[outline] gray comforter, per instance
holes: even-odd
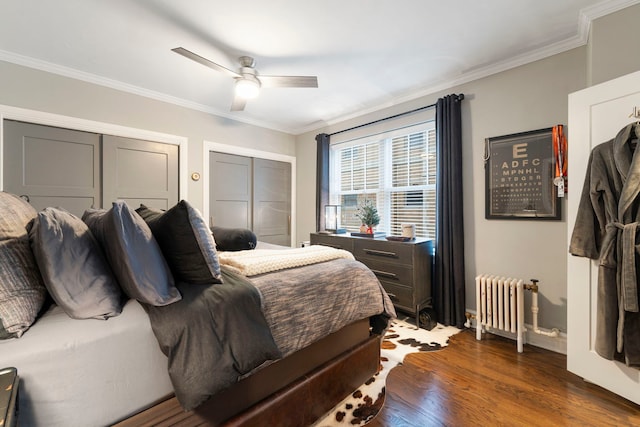
[[[254,276],[249,279],[261,293],[264,313],[276,343],[284,357],[332,333],[357,320],[370,318],[375,333],[381,333],[387,325],[389,318],[395,317],[395,311],[392,303],[379,281],[370,269],[358,261],[347,259],[337,259],[331,261]]]
[[[249,372],[266,361],[280,358],[281,354],[274,342],[262,312],[260,294],[245,277],[222,269],[224,284],[198,285],[180,283],[176,284],[182,295],[182,300],[167,306],[158,307],[145,305],[155,335],[162,351],[168,358],[168,370],[177,399],[185,410],[193,409],[211,396],[236,382],[240,376]]]
[[[355,260],[339,259],[331,261],[254,276],[248,279],[223,268],[223,283],[210,286],[178,285],[183,297],[182,301],[163,307],[147,307],[153,329],[162,350],[169,357],[169,373],[178,399],[184,409],[189,410],[243,377],[266,365],[268,361],[289,355],[357,320],[370,317],[374,332],[381,333],[395,313],[392,303],[375,276],[366,266]]]

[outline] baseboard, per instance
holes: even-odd
[[[557,337],[551,337],[546,335],[535,333],[533,330],[533,326],[529,324],[525,324],[524,343],[530,345],[534,346],[562,354],[567,354],[567,334],[561,331]],[[516,334],[496,329],[488,329],[482,333],[490,333],[511,339],[516,340]],[[470,327],[476,330],[476,319],[470,319]],[[547,333],[549,331],[543,328],[538,328]],[[473,312],[469,310],[468,312],[474,314]]]

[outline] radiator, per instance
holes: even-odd
[[[476,340],[481,340],[482,332],[486,330],[491,331],[491,329],[506,331],[517,335],[517,352],[523,352],[524,330],[524,281],[520,279],[508,278],[487,274],[481,274],[476,277]]]

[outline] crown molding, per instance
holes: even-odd
[[[41,60],[7,51],[0,50],[0,61],[3,61],[62,76],[137,95],[194,110],[210,114],[243,123],[266,128],[290,134],[292,135],[293,129],[280,128],[276,127],[269,123],[253,120],[231,115],[227,112],[212,108],[212,107],[155,91],[150,90],[115,80]]]

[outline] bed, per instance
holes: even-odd
[[[179,403],[209,425],[299,425],[310,424],[375,372],[379,363],[379,338],[389,318],[395,314],[390,300],[371,271],[362,264],[343,254],[339,257],[244,276],[235,262],[222,263],[221,269],[225,284],[234,275],[250,283],[260,295],[259,306],[277,351],[258,356],[219,386],[215,378],[194,392],[190,379],[180,385],[179,373],[171,369],[177,350],[168,350],[162,340],[176,332],[159,333],[167,312],[176,310],[190,298],[188,289],[176,281],[184,299],[159,307],[131,298],[126,299],[120,313],[105,320],[72,318],[56,303],[45,309],[19,338],[0,340],[0,367],[15,366],[20,377],[19,398],[19,421],[21,425],[46,425],[83,426],[119,424],[123,426],[142,424],[150,408]],[[190,369],[195,366],[198,377],[206,377],[206,363],[193,363],[189,357],[195,347],[184,347],[182,362]],[[310,399],[311,391],[318,388],[331,391]],[[224,288],[219,283],[198,287],[198,292],[207,286],[217,290]],[[296,252],[300,249],[271,250],[275,253]],[[182,338],[189,336],[186,330],[178,334]],[[266,249],[249,251],[257,255]],[[234,328],[230,322],[224,328]]]

